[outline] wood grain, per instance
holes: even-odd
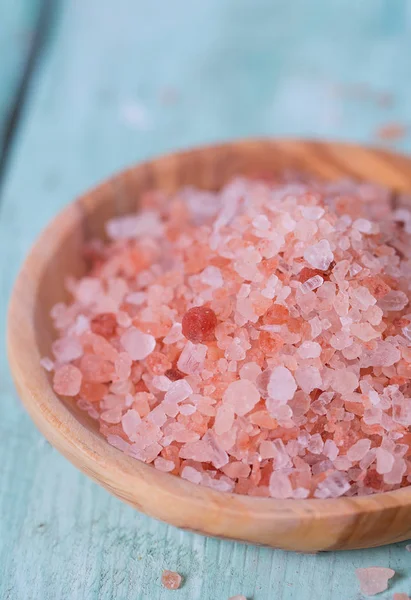
[[[120,168],[158,153],[217,140],[260,135],[323,137],[373,143],[376,129],[388,121],[409,122],[409,98],[411,94],[411,8],[405,0],[365,0],[353,4],[338,0],[296,0],[292,3],[281,0],[210,0],[206,2],[121,0],[55,0],[60,7],[51,41],[33,80],[4,177],[0,211],[0,315],[5,315],[9,294],[21,262],[43,226],[73,197]],[[0,352],[0,548],[0,599],[14,600],[166,600],[175,595],[182,600],[224,600],[241,592],[250,600],[358,600],[355,567],[391,566],[398,574],[381,600],[391,600],[393,592],[411,592],[410,556],[402,543],[372,550],[304,555],[192,535],[155,521],[131,509],[85,477],[40,437],[13,390],[3,346]],[[186,575],[185,586],[177,592],[166,592],[159,583],[161,568],[177,569]],[[352,92],[364,85],[369,90],[390,93],[394,102],[388,108]],[[130,102],[144,108],[148,117],[146,127],[125,117],[124,106]],[[164,104],[161,94],[166,87],[175,90],[175,101]],[[411,150],[409,135],[395,147]],[[5,317],[0,320],[0,340],[5,338]],[[13,8],[18,1],[3,0]],[[2,63],[12,58],[2,54]]]
[[[84,242],[97,235],[102,236],[107,218],[136,210],[141,193],[154,188],[170,193],[188,184],[207,189],[217,189],[235,175],[256,176],[262,172],[275,178],[288,171],[331,179],[349,176],[377,182],[397,191],[411,192],[411,159],[401,156],[351,145],[321,142],[253,140],[203,148],[171,155],[138,165],[113,178],[71,204],[50,224],[32,250],[19,275],[10,305],[8,338],[9,358],[14,379],[20,395],[35,423],[51,443],[78,467],[111,492],[137,509],[176,526],[205,534],[292,550],[313,552],[317,551],[370,547],[405,540],[411,535],[411,488],[372,496],[331,500],[281,501],[221,493],[157,471],[152,467],[130,458],[108,445],[96,430],[95,423],[73,407],[73,402],[63,403],[53,392],[49,378],[40,365],[40,358],[50,353],[54,334],[49,316],[50,307],[64,297],[64,281],[67,275],[79,276],[86,268],[81,254]]]

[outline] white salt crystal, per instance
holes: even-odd
[[[217,289],[223,286],[224,282],[220,269],[214,266],[207,266],[200,275],[200,280],[205,284],[215,289]]]
[[[323,481],[318,484],[317,488],[314,493],[315,498],[334,498],[339,497],[343,495],[349,490],[351,486],[348,480],[347,475],[336,471],[326,477]]]
[[[279,281],[279,279],[276,275],[272,274],[269,278],[266,283],[266,287],[262,290],[261,294],[265,297],[269,298],[270,299],[274,298]]]
[[[240,369],[239,374],[241,379],[247,379],[255,383],[256,379],[261,373],[261,368],[257,363],[253,362],[248,362],[243,365]]]
[[[379,474],[384,474],[390,472],[394,464],[394,456],[387,450],[379,446],[376,451],[376,469]]]
[[[175,463],[171,460],[167,460],[159,456],[159,457],[156,458],[154,462],[154,466],[159,470],[165,472],[169,472],[173,471],[175,467]]]
[[[225,433],[230,430],[233,424],[235,415],[233,405],[226,403],[220,406],[217,410],[214,425],[214,429],[217,435],[221,435]]]
[[[280,472],[273,472],[270,477],[269,488],[270,496],[274,498],[281,499],[291,498],[293,495],[293,489],[291,483],[287,474]]]
[[[73,337],[64,337],[53,342],[52,349],[54,355],[55,355],[57,362],[62,364],[70,362],[79,358],[83,355],[83,349],[81,344],[77,338]]]
[[[324,279],[320,276],[319,275],[315,275],[304,282],[300,287],[300,291],[304,294],[310,291],[312,291],[318,288],[324,283]]]
[[[312,366],[311,366],[297,368],[295,372],[295,377],[299,387],[306,393],[310,393],[312,391],[317,388],[321,389],[322,383],[322,379],[318,369]]]
[[[152,380],[152,384],[154,388],[160,391],[167,392],[171,386],[173,384],[172,383],[169,378],[163,375],[159,375],[161,376],[154,376]]]
[[[194,344],[188,340],[177,362],[177,367],[181,372],[193,375],[198,375],[202,371],[207,352],[207,346],[203,344]]]
[[[164,230],[164,226],[162,223],[158,214],[151,211],[145,211],[135,215],[128,215],[114,218],[107,222],[106,227],[107,234],[111,239],[118,240],[131,239],[146,236],[150,236],[150,238],[163,236]]]
[[[320,434],[318,433],[313,435],[312,435],[310,439],[307,447],[308,451],[314,454],[321,454],[323,450],[324,446],[324,443]]]
[[[51,372],[54,368],[54,364],[53,362],[50,358],[46,357],[45,357],[40,360],[41,367],[42,366],[46,371]]]
[[[351,333],[361,340],[367,342],[380,337],[380,333],[375,330],[369,323],[365,322],[366,323],[353,323],[350,327]]]
[[[286,403],[287,401],[292,399],[297,388],[297,386],[294,378],[290,371],[285,366],[276,366],[271,373],[267,388],[268,395],[273,399],[278,401],[281,403]]]
[[[335,259],[329,243],[325,238],[319,242],[307,248],[304,253],[304,259],[313,267],[320,270],[327,270],[331,263]]]
[[[395,571],[389,568],[377,567],[370,567],[366,568],[360,568],[356,569],[356,574],[359,580],[362,593],[368,596],[372,596],[385,591],[388,587],[388,580],[392,578],[395,574]]]
[[[172,404],[177,403],[177,404],[188,398],[193,392],[193,391],[189,383],[184,379],[180,379],[171,383],[169,388],[164,397],[164,401]]]
[[[323,454],[327,457],[332,461],[334,461],[337,457],[339,453],[339,450],[337,446],[333,440],[327,439],[324,445]]]
[[[378,304],[383,311],[394,312],[402,310],[407,305],[409,301],[407,296],[403,291],[390,290],[387,294],[378,300]]]
[[[338,393],[343,394],[348,394],[354,392],[358,385],[358,376],[354,373],[350,371],[344,369],[340,369],[335,371],[332,378],[332,386],[334,390]]]
[[[155,350],[156,340],[152,335],[146,334],[134,327],[131,327],[123,333],[120,339],[121,344],[126,352],[128,353],[132,360],[142,360],[151,354]]]
[[[305,359],[316,358],[320,356],[321,352],[321,346],[317,342],[305,341],[298,348],[297,352],[301,358]]]
[[[378,367],[388,367],[394,364],[400,360],[401,356],[399,349],[389,342],[384,340],[377,341],[375,349],[371,349],[365,348],[360,360],[361,367],[366,368],[371,366]]]
[[[264,230],[262,231],[267,231],[270,227],[270,222],[266,215],[262,214],[255,216],[252,222],[253,226],[257,229]]]
[[[181,477],[191,482],[196,484],[200,484],[202,480],[202,475],[198,470],[194,468],[189,466],[185,466],[182,471],[181,473]]]
[[[181,323],[174,323],[163,340],[163,343],[167,345],[175,343],[183,339],[184,339],[184,337],[182,333],[182,327]]]
[[[353,223],[352,227],[362,233],[371,233],[373,229],[373,225],[369,220],[362,218],[357,218]]]
[[[347,452],[347,456],[350,461],[354,462],[359,461],[366,455],[369,450],[371,446],[371,441],[368,439],[360,439],[352,446],[350,448]]]
[[[143,304],[146,300],[147,298],[147,294],[143,292],[133,292],[126,295],[125,300],[128,304],[139,305]]]
[[[312,220],[315,221],[319,219],[323,216],[325,212],[323,208],[319,206],[305,206],[301,208],[301,213],[304,218],[308,220]]]
[[[248,413],[260,400],[260,395],[254,383],[246,379],[241,379],[230,383],[223,395],[223,402],[231,405],[237,415],[242,416]]]
[[[128,437],[132,439],[137,432],[138,427],[141,422],[141,418],[137,411],[133,409],[129,409],[123,416],[121,420],[123,430]]]

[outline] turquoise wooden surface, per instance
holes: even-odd
[[[252,135],[310,135],[374,142],[376,128],[385,123],[410,121],[411,71],[411,4],[405,0],[362,0],[353,4],[342,0],[253,0],[210,0],[200,3],[187,0],[69,0],[60,3],[48,48],[33,77],[4,178],[0,212],[0,313],[4,315],[12,283],[22,259],[41,228],[73,195],[125,165],[160,152],[207,141]],[[254,600],[356,600],[360,597],[354,568],[374,565],[391,567],[398,572],[389,590],[378,598],[389,600],[394,592],[411,592],[411,555],[402,544],[374,550],[306,556],[205,538],[179,531],[137,514],[80,474],[42,439],[21,407],[11,382],[2,348],[0,366],[0,594],[1,600],[168,600],[225,600],[239,592]],[[176,592],[164,590],[159,583],[162,568],[177,569],[186,577],[184,588]],[[411,150],[410,138],[405,136],[396,147]],[[380,100],[380,93],[392,93],[391,106]],[[4,339],[5,319],[1,319],[0,338]],[[365,91],[358,91],[358,84],[368,84]]]
[[[8,122],[12,114],[13,106],[24,72],[24,68],[28,60],[41,8],[42,0],[0,0],[0,156],[4,141]]]

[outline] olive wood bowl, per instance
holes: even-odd
[[[81,250],[85,240],[104,235],[104,223],[112,216],[134,211],[138,208],[140,193],[155,187],[170,193],[188,184],[215,190],[235,175],[255,176],[280,174],[289,169],[330,180],[349,177],[376,182],[392,189],[394,198],[398,192],[411,192],[411,159],[385,151],[339,143],[292,140],[249,140],[199,148],[158,158],[131,168],[115,176],[70,204],[56,217],[36,242],[22,268],[13,291],[8,318],[8,352],[12,372],[18,392],[33,420],[45,437],[71,462],[106,489],[138,510],[175,526],[204,534],[297,551],[310,552],[371,547],[401,541],[411,537],[411,487],[370,496],[332,499],[279,500],[224,493],[193,484],[178,477],[160,472],[151,466],[129,457],[109,445],[99,433],[95,422],[74,406],[74,402],[57,397],[52,389],[50,376],[40,365],[40,358],[48,355],[55,335],[49,313],[53,304],[68,298],[63,286],[66,275],[80,276],[86,272]]]

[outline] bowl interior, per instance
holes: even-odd
[[[64,285],[67,276],[79,277],[86,272],[87,266],[82,253],[83,243],[94,238],[104,238],[105,223],[109,218],[137,210],[141,193],[156,188],[170,194],[187,184],[214,191],[236,175],[255,177],[279,177],[288,171],[332,180],[347,177],[375,182],[393,189],[393,200],[402,192],[411,192],[411,161],[405,157],[352,145],[301,141],[272,141],[258,140],[207,147],[159,158],[132,168],[112,178],[65,208],[44,232],[33,248],[19,276],[12,299],[9,319],[9,357],[18,390],[35,422],[50,441],[80,468],[122,499],[147,513],[176,525],[211,534],[298,550],[310,550],[364,547],[406,539],[411,533],[411,488],[365,498],[343,498],[336,500],[299,500],[278,501],[225,494],[191,484],[179,478],[164,474],[124,455],[108,445],[100,436],[95,421],[76,407],[72,399],[57,399],[39,363],[41,357],[50,355],[52,342],[55,338],[50,312],[53,305],[68,298]]]

